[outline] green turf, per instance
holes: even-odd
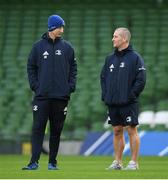
[[[61,178],[68,179],[125,179],[141,179],[145,178],[152,179],[164,179],[168,178],[168,157],[140,157],[139,160],[140,170],[136,171],[108,171],[104,169],[111,163],[112,159],[110,156],[93,156],[89,157],[77,156],[59,156],[58,158],[60,170],[56,171],[47,171],[47,156],[42,156],[40,162],[40,166],[39,170],[31,171],[24,171],[20,169],[28,163],[29,157],[20,155],[0,155],[0,178],[3,179],[9,178],[24,179],[38,179],[36,178],[43,179],[63,179]],[[129,158],[124,158],[124,166],[128,162]]]

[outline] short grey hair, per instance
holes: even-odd
[[[129,30],[127,30],[129,29],[124,27],[120,27],[118,28],[114,31],[119,31],[119,33],[122,37],[126,39],[128,43],[129,43],[129,42],[131,38],[131,34]]]

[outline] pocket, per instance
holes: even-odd
[[[131,92],[128,99],[130,102],[134,101],[136,99],[136,95],[132,92]]]
[[[37,82],[35,86],[34,90],[36,93],[39,88],[39,82]]]

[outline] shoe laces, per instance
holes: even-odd
[[[56,167],[56,164],[54,163],[49,163],[49,167],[50,166]]]
[[[138,165],[135,161],[131,160],[132,161],[129,161],[127,168],[130,169],[128,168],[133,169],[138,169]]]
[[[122,169],[122,164],[120,163],[116,160],[115,159],[112,163],[107,169]]]
[[[26,166],[30,167],[34,166],[38,166],[38,163],[36,162],[31,162]]]

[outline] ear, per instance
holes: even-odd
[[[123,42],[128,43],[128,41],[124,36],[123,38]]]

